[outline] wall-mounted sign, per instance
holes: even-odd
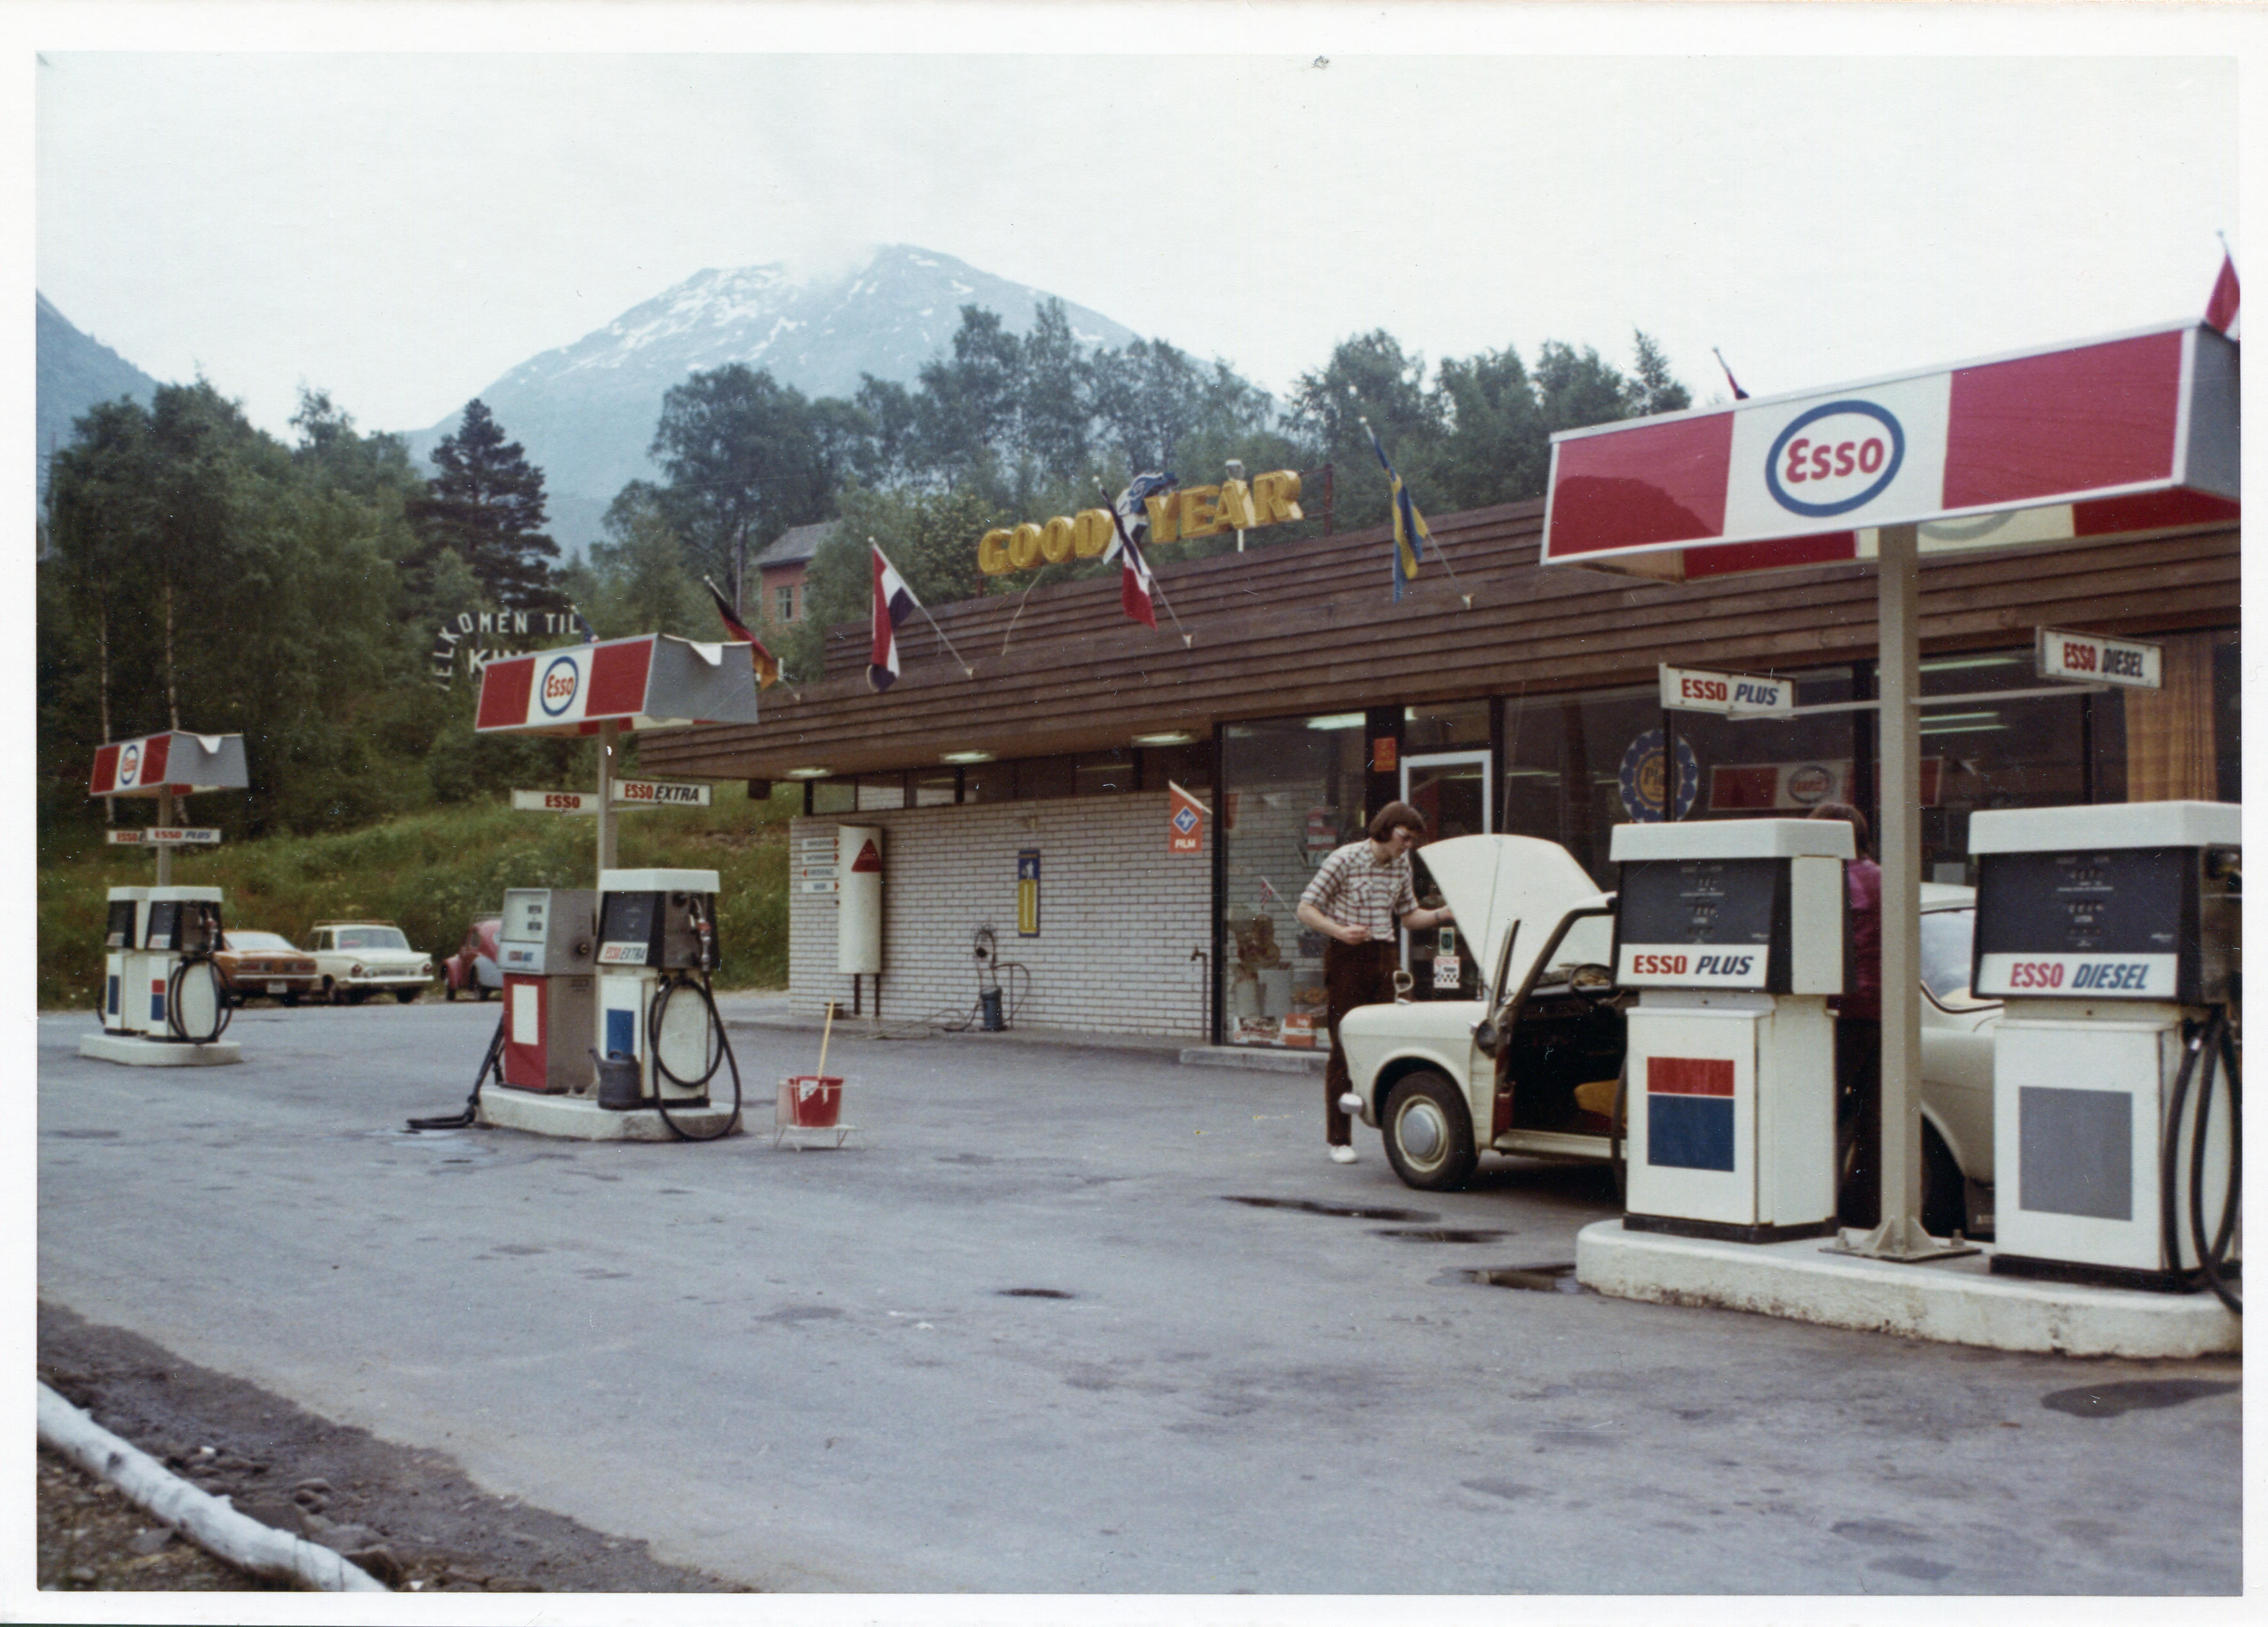
[[[1149,544],[1153,545],[1302,519],[1300,475],[1295,470],[1280,470],[1257,475],[1250,482],[1231,480],[1214,486],[1180,487],[1145,498]],[[990,576],[1081,558],[1099,557],[1108,551],[1116,534],[1109,510],[1097,507],[1072,515],[988,531],[977,542],[979,569]]]
[[[430,656],[431,674],[438,687],[450,688],[461,650],[468,670],[476,672],[490,660],[571,636],[579,630],[571,611],[512,611],[464,610],[443,621]]]
[[[2161,685],[2161,645],[2040,628],[2036,638],[2037,669],[2040,677],[2155,689]]]
[[[1168,853],[1177,855],[1194,855],[1203,852],[1205,809],[1189,791],[1169,780]]]
[[[217,828],[154,828],[143,830],[113,830],[106,834],[110,845],[158,847],[218,845],[222,834]]]
[[[1660,704],[1665,710],[1688,710],[1726,715],[1786,715],[1793,711],[1794,689],[1793,680],[1717,673],[1660,666]]]
[[[1663,731],[1656,729],[1643,732],[1629,742],[1617,775],[1620,798],[1626,817],[1636,822],[1661,821],[1671,784],[1666,759]],[[1676,767],[1674,810],[1668,816],[1672,820],[1683,819],[1691,807],[1699,790],[1699,763],[1689,743],[1681,736],[1675,740]]]
[[[1852,802],[1851,788],[1852,764],[1850,760],[1817,760],[1711,766],[1709,809],[1712,812],[1804,811],[1826,802]],[[1945,759],[1929,756],[1920,761],[1919,806],[1938,806]]]
[[[1041,852],[1035,849],[1019,851],[1017,865],[1016,908],[1018,935],[1021,938],[1037,938],[1040,934],[1040,891]]]

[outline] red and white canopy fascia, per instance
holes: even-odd
[[[2239,346],[2218,332],[2192,322],[1715,408],[1555,434],[1542,559],[1677,580],[1874,557],[1880,526],[1917,523],[1923,553],[2039,545],[2169,531],[2235,520],[2239,515]]]
[[[168,791],[177,795],[249,786],[245,742],[240,734],[207,736],[173,731],[104,745],[97,749],[90,784],[91,797],[138,796],[154,798]]]
[[[475,728],[481,733],[592,734],[608,721],[630,730],[718,723],[754,723],[758,719],[752,647],[748,643],[703,644],[656,633],[492,660],[483,666]]]

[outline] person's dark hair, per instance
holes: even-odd
[[[1397,800],[1388,803],[1371,821],[1368,827],[1368,836],[1373,841],[1384,843],[1395,828],[1405,828],[1420,836],[1426,830],[1426,821],[1420,812],[1406,802]]]
[[[1859,854],[1864,855],[1870,851],[1868,825],[1864,816],[1854,806],[1840,802],[1825,802],[1811,808],[1808,817],[1815,820],[1838,820],[1850,823],[1853,828],[1854,846]]]

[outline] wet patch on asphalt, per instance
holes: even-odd
[[[1389,1207],[1363,1206],[1321,1203],[1312,1200],[1267,1196],[1231,1195],[1222,1200],[1257,1208],[1287,1210],[1333,1217],[1423,1226],[1440,1219],[1437,1213]]]
[[[1076,1296],[1066,1291],[1046,1288],[1020,1287],[998,1291],[998,1297],[1051,1299],[1070,1299]]]
[[[2080,1417],[2109,1417],[2136,1410],[2163,1409],[2239,1389],[2237,1381],[2194,1379],[2170,1379],[2112,1382],[2056,1391],[2043,1397],[2043,1407]]]
[[[1428,1280],[1431,1285],[1454,1286],[1477,1285],[1574,1294],[1587,1292],[1574,1277],[1575,1265],[1572,1263],[1511,1267],[1459,1269],[1444,1272]]]
[[[1497,1241],[1512,1233],[1503,1230],[1441,1228],[1378,1228],[1372,1232],[1372,1235],[1418,1243],[1446,1244],[1474,1244]]]

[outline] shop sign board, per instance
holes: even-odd
[[[155,847],[216,846],[221,842],[221,831],[216,828],[153,828],[142,830],[112,830],[107,834],[107,842],[112,845]]]
[[[678,806],[703,807],[711,806],[712,790],[708,784],[661,782],[641,780],[621,780],[613,783],[610,792],[614,804],[637,806]]]
[[[2237,347],[2217,331],[2190,323],[1822,389],[1555,434],[1542,559],[1677,579],[1861,558],[1881,526],[1917,524],[1923,553],[2132,535],[2235,519],[2239,499]],[[2027,522],[2011,513],[2045,511]]]
[[[1294,470],[1278,470],[1256,476],[1250,482],[1233,479],[1216,485],[1181,487],[1152,495],[1145,500],[1149,543],[1155,545],[1302,519],[1300,475]],[[1096,508],[1049,520],[989,530],[977,541],[977,563],[985,575],[998,575],[1105,555],[1117,534],[1110,509]]]
[[[1169,779],[1168,852],[1174,855],[1194,855],[1203,852],[1205,809],[1191,794]]]
[[[96,752],[90,781],[90,796],[158,796],[168,791],[177,794],[249,787],[244,737],[239,734],[205,736],[182,731],[169,732],[101,745]]]
[[[1018,853],[1016,898],[1017,931],[1020,938],[1035,938],[1040,936],[1040,894],[1041,852],[1037,850],[1022,850]]]
[[[1794,682],[1791,679],[1758,677],[1676,667],[1660,665],[1660,703],[1665,710],[1695,710],[1724,715],[1767,715],[1787,717],[1793,710]]]
[[[1712,812],[1752,813],[1807,810],[1825,802],[1852,802],[1852,761],[1812,759],[1792,762],[1712,765],[1709,770],[1709,807]],[[1920,761],[1918,804],[1925,807],[1939,806],[1945,759],[1927,756]]]
[[[700,723],[754,723],[759,719],[752,646],[745,643],[702,644],[663,635],[650,634],[491,660],[484,664],[475,730],[479,733],[593,734],[607,722],[634,730]]]
[[[512,794],[512,806],[516,811],[536,811],[563,814],[597,814],[600,802],[595,792],[526,790],[514,790]]]
[[[2042,628],[2036,630],[2037,674],[2043,678],[2154,689],[2161,687],[2162,646],[2153,644]]]

